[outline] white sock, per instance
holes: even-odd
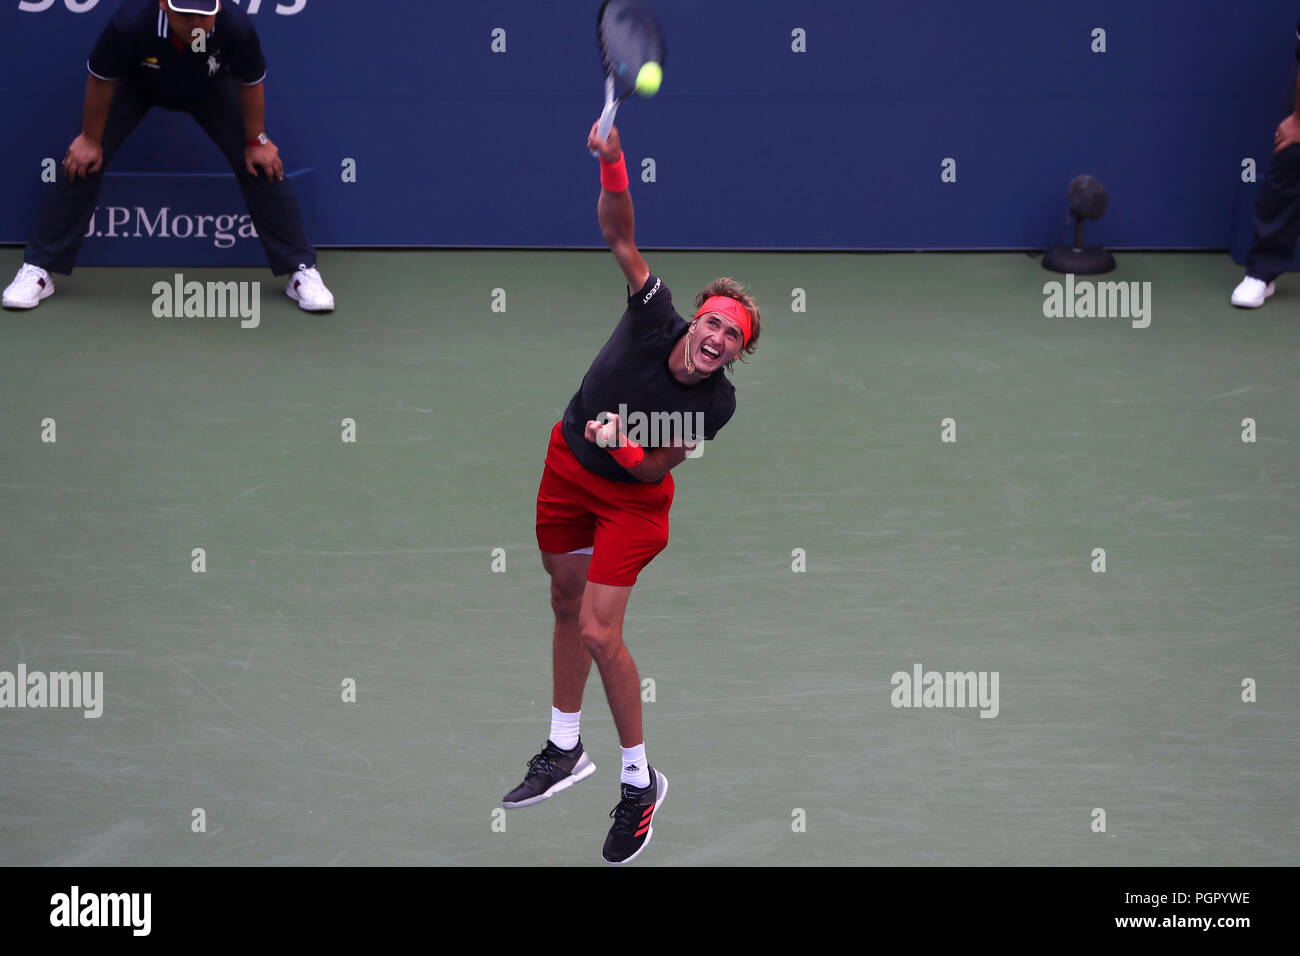
[[[650,783],[649,772],[644,743],[632,748],[621,748],[622,756],[622,763],[621,782],[642,788],[648,787]]]
[[[562,712],[552,706],[551,725],[549,738],[555,745],[564,750],[572,750],[577,746],[579,739],[579,730],[581,711],[570,713]]]

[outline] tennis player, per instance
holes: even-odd
[[[590,775],[596,767],[583,748],[579,732],[583,692],[593,660],[598,668],[623,749],[620,799],[603,850],[604,861],[618,865],[635,859],[652,837],[651,824],[668,791],[667,779],[647,761],[643,735],[639,675],[622,637],[625,609],[639,573],[667,544],[674,482],[670,473],[701,439],[712,439],[735,413],[735,392],[725,373],[740,355],[754,353],[760,331],[760,315],[753,301],[734,279],[717,279],[697,295],[694,319],[689,325],[674,309],[669,288],[651,272],[634,243],[634,215],[618,130],[601,142],[593,125],[587,147],[600,153],[602,188],[597,207],[599,226],[628,282],[627,308],[552,432],[538,494],[536,530],[542,562],[551,579],[551,602],[554,613],[552,726],[544,749],[529,761],[526,779],[502,800],[506,809],[534,805]],[[653,441],[638,441],[635,420],[677,424]]]

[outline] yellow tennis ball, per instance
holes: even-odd
[[[646,97],[653,97],[659,89],[662,81],[662,68],[658,63],[651,61],[645,63],[639,71],[636,79],[635,88],[639,95]]]

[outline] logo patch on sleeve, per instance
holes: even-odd
[[[658,292],[661,287],[661,280],[656,276],[656,282],[649,292],[644,296],[642,304],[644,305],[648,303],[653,296]]]

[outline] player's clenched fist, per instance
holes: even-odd
[[[604,423],[594,420],[590,420],[586,423],[585,436],[587,440],[595,443],[598,447],[611,448],[619,446],[620,422],[617,413],[609,413]]]
[[[602,161],[609,163],[617,162],[622,152],[618,131],[616,127],[611,127],[608,137],[602,141],[597,137],[598,122],[592,124],[587,143],[588,150],[597,153]]]

